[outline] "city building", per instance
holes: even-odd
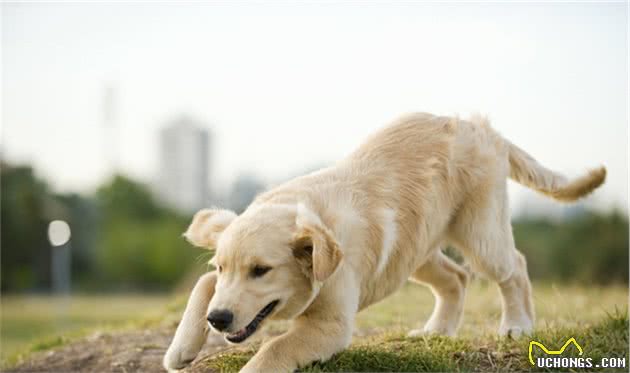
[[[158,173],[158,183],[157,188],[158,196],[162,203],[181,212],[190,213],[206,206],[209,199],[208,177],[209,173],[209,151],[210,133],[197,122],[187,117],[182,117],[168,124],[160,133]]]

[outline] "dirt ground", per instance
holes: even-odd
[[[165,371],[162,365],[162,359],[174,334],[175,326],[164,326],[154,329],[107,333],[96,333],[58,348],[29,355],[28,359],[11,368],[7,372],[117,372],[123,373],[130,372],[158,372]],[[212,335],[203,350],[191,366],[181,371],[186,373],[201,372],[208,372],[208,368],[199,363],[207,357],[228,347],[221,336]]]
[[[162,359],[173,337],[177,324],[176,322],[167,322],[149,329],[114,332],[98,332],[53,349],[29,354],[27,358],[4,372],[65,372],[108,372],[117,373],[140,372],[166,372],[162,365]],[[237,346],[229,346],[221,335],[211,333],[203,349],[191,365],[178,372],[187,373],[213,373],[206,363],[214,354],[227,350],[248,350],[257,342],[282,333],[287,328],[286,324],[279,323],[280,325],[262,328],[252,340]],[[354,337],[363,337],[376,333],[370,328],[355,331]]]

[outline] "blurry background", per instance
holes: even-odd
[[[560,205],[510,182],[517,246],[527,255],[532,279],[546,282],[608,285],[628,283],[628,92],[627,6],[623,3],[543,3],[431,4],[372,3],[362,5],[301,3],[217,4],[2,4],[1,278],[3,355],[10,353],[35,337],[92,325],[158,315],[173,289],[185,289],[205,268],[208,254],[191,247],[180,237],[195,210],[212,204],[242,211],[257,193],[277,183],[332,163],[352,151],[367,135],[404,112],[423,111],[446,115],[488,114],[497,130],[551,168],[572,175],[603,163],[609,170],[607,183],[592,196],[573,206]],[[72,233],[68,242],[52,247],[47,233],[52,220],[66,221]]]

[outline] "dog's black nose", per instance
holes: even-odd
[[[233,313],[228,310],[214,310],[209,313],[207,318],[208,322],[216,329],[220,331],[227,329],[233,320]]]

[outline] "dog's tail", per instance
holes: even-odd
[[[509,150],[510,178],[525,186],[526,186],[559,201],[568,202],[574,201],[588,194],[604,183],[606,176],[606,170],[604,166],[588,171],[586,174],[572,180],[569,180],[564,176],[548,169],[540,164],[531,156],[523,150],[506,140]]]

